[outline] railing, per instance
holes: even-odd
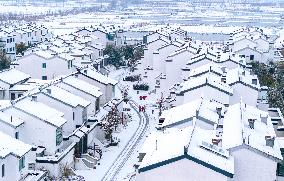
[[[88,160],[84,158],[79,159],[82,160],[83,163],[89,168],[93,169],[95,165],[95,163]]]
[[[81,157],[88,160],[89,161],[94,162],[92,163],[96,164],[98,160],[95,158],[87,154],[82,154]]]

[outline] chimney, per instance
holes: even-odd
[[[267,136],[265,136],[266,144],[266,146],[274,147],[274,145],[275,137]]]
[[[212,144],[218,146],[221,141],[221,138],[212,138]]]
[[[266,124],[267,124],[267,121],[268,117],[269,116],[265,115],[266,116],[260,115],[261,121],[262,122]]]
[[[32,101],[36,101],[35,102],[37,101],[37,96],[36,95],[32,95]]]
[[[51,94],[51,89],[49,88],[45,90],[48,92],[46,93]]]
[[[221,77],[221,81],[222,83],[226,83],[226,77]]]
[[[219,115],[219,118],[221,118],[221,115],[222,107],[216,107],[217,114]]]
[[[155,147],[156,145],[156,151],[158,148],[158,142],[156,138],[156,143]]]
[[[254,127],[255,119],[248,119],[249,125],[250,128],[253,129],[254,129]]]

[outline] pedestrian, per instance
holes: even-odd
[[[154,109],[152,109],[152,114],[154,114]]]

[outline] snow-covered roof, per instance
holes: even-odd
[[[217,63],[211,62],[213,63],[209,63],[196,68],[191,70],[188,76],[189,77],[196,77],[200,75],[204,74],[208,72],[212,72],[216,74],[221,76],[223,73],[223,71],[221,67],[216,64]]]
[[[71,76],[68,77],[64,79],[63,80],[64,83],[76,88],[77,89],[78,89],[88,94],[90,94],[95,97],[99,97],[103,94],[102,93],[99,88],[86,82],[79,79],[75,77]]]
[[[234,171],[234,158],[229,155],[228,151],[216,146],[216,150],[212,149],[212,150],[202,147],[205,143],[210,144],[212,137],[212,130],[204,130],[196,126],[191,126],[181,129],[169,128],[163,131],[159,131],[153,132],[149,134],[141,149],[140,153],[146,153],[139,167],[139,172],[144,172],[162,166],[163,161],[174,160],[166,163],[169,164],[178,161],[182,159],[187,159],[202,165],[203,166],[225,175],[228,177],[233,177]],[[219,154],[220,150],[227,156]],[[178,169],[189,169],[185,167],[183,167]],[[168,146],[173,145],[175,146]]]
[[[30,76],[29,75],[22,72],[18,70],[11,68],[13,69],[8,69],[4,70],[1,72],[0,73],[0,81],[2,81],[11,85],[13,85],[20,82],[30,78]]]
[[[223,124],[223,133],[222,146],[227,149],[232,149],[237,147],[246,145],[247,146],[254,149],[257,152],[262,154],[266,157],[272,158],[278,160],[282,159],[280,148],[276,140],[274,143],[274,147],[266,146],[266,141],[265,137],[268,136],[272,138],[276,136],[273,126],[271,122],[271,118],[267,112],[263,111],[251,106],[245,104],[241,102],[233,105],[229,107],[224,117]],[[254,125],[252,128],[249,124],[249,119]],[[267,117],[266,121],[262,121],[261,117]]]
[[[95,70],[89,68],[87,69],[80,70],[81,74],[85,75],[99,82],[108,85],[106,84],[116,85],[118,82],[115,80],[111,78],[104,75],[103,75]]]
[[[163,128],[168,127],[172,127],[183,124],[184,123],[188,123],[193,124],[193,118],[196,117],[196,118],[201,120],[202,121],[206,121],[207,123],[211,123],[212,125],[217,124],[218,124],[219,120],[219,116],[216,110],[216,108],[221,108],[225,107],[222,104],[201,98],[196,100],[177,106],[168,110],[163,111],[162,114],[159,119],[163,119],[163,123],[158,125],[158,129],[159,127]]]
[[[191,102],[175,107],[168,110],[163,111],[161,117],[160,115],[160,119],[164,119],[163,123],[159,126],[157,127],[171,127],[175,125],[181,124],[184,121],[192,121],[192,118],[196,116],[196,112],[198,109],[200,105],[202,100],[201,99],[197,99],[197,100]]]
[[[181,93],[187,92],[194,89],[198,88],[201,86],[205,86],[210,85],[210,86],[228,94],[232,95],[233,94],[233,90],[228,84],[221,82],[221,81],[220,77],[212,73],[208,73],[200,76],[191,78],[181,84],[181,90],[180,88]]]
[[[0,158],[4,158],[10,154],[11,154],[17,157],[21,157],[27,153],[27,152],[31,150],[32,146],[22,142],[22,141],[19,140],[11,137],[12,136],[7,135],[4,133],[0,131],[0,141],[1,139],[0,146]]]
[[[63,89],[53,85],[48,87],[42,91],[44,94],[49,96],[55,99],[65,103],[72,106],[73,107],[81,106],[83,107],[87,107],[91,102],[88,101],[67,91]]]
[[[48,106],[40,102],[32,100],[32,98],[31,97],[27,97],[23,99],[14,104],[14,107],[21,110],[38,118],[48,123],[57,127],[60,127],[67,122],[67,120],[63,118],[64,114],[65,113],[60,112],[55,109]]]
[[[51,51],[47,51],[41,50],[39,51],[35,51],[34,54],[39,56],[45,59],[52,59],[50,58],[54,57],[54,53],[53,55]]]
[[[62,54],[58,54],[58,57],[62,58],[66,60],[71,60],[69,61],[76,59],[68,53],[60,53]]]
[[[34,84],[29,84],[23,83],[25,84],[17,84],[13,86],[13,87],[8,90],[12,91],[28,91],[33,89],[37,86]]]
[[[232,85],[238,82],[244,83],[244,84],[249,86],[258,90],[260,89],[260,86],[257,75],[254,75],[252,74],[248,71],[241,68],[236,68],[227,72],[226,77],[226,83],[229,83],[227,84]]]
[[[146,153],[146,154],[139,168],[141,169],[141,168],[153,165],[153,164],[161,162],[184,154],[184,146],[188,144],[189,139],[192,133],[192,127],[187,127],[183,129],[170,128],[165,131],[155,131],[150,133],[147,137],[139,152],[142,153]],[[168,146],[172,144],[174,144],[174,146]]]
[[[23,120],[18,117],[14,115],[10,115],[0,111],[0,122],[2,122],[9,125],[13,127],[17,127],[23,124],[24,122]]]

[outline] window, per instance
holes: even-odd
[[[10,52],[12,52],[12,48],[10,48]]]
[[[15,93],[11,93],[11,100],[15,100]]]
[[[10,42],[13,42],[13,38],[10,38]]]
[[[257,79],[252,79],[252,84],[257,85]]]
[[[9,39],[7,39],[7,43],[9,43]]]
[[[15,134],[15,138],[18,139],[19,139],[19,132],[16,132]]]
[[[72,61],[68,61],[68,68],[69,70],[72,66]]]
[[[19,171],[21,171],[25,166],[25,157],[24,156],[20,158],[19,163]]]
[[[47,76],[42,76],[42,80],[47,80]]]
[[[99,111],[100,107],[99,105],[100,99],[98,98],[97,97],[95,107],[96,111]]]
[[[42,68],[46,68],[46,63],[42,63]]]
[[[5,175],[5,164],[3,164],[2,167],[1,171],[2,169],[2,177],[6,176]]]
[[[19,98],[24,95],[22,94],[18,94],[18,98]]]
[[[245,58],[245,55],[239,55],[240,58]]]
[[[75,112],[73,112],[73,120],[75,120]]]
[[[60,145],[63,140],[62,133],[62,128],[57,128],[56,131],[56,146]]]
[[[254,60],[254,55],[250,55],[250,60]]]

